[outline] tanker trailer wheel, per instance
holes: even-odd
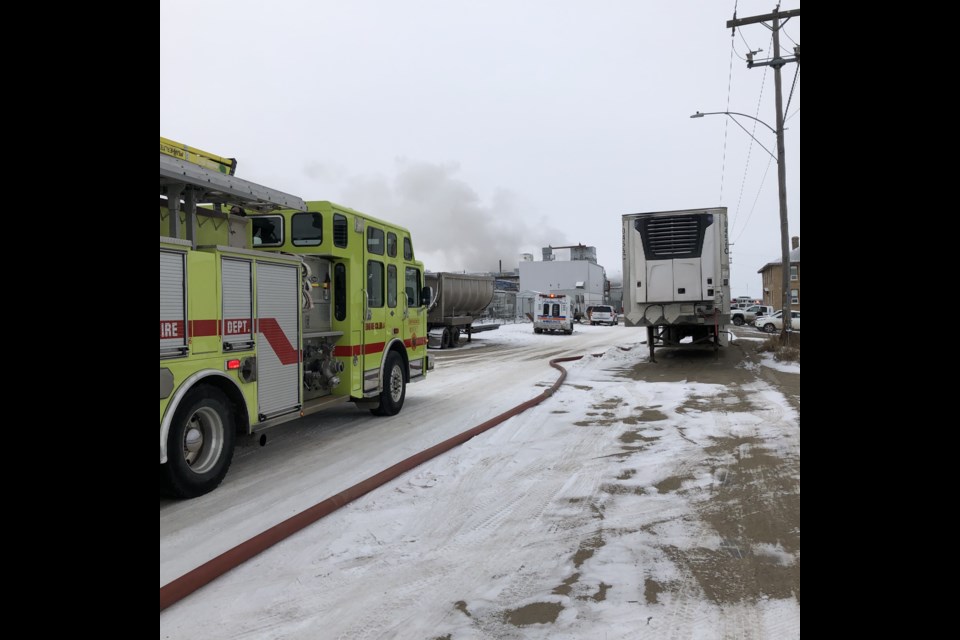
[[[209,492],[216,488],[224,478],[231,463],[235,438],[235,424],[231,404],[222,392],[212,386],[202,386],[188,393],[176,410],[167,439],[167,462],[160,467],[161,489],[177,498],[193,498]]]
[[[405,387],[406,383],[403,368],[402,358],[396,352],[390,352],[387,356],[385,371],[384,385],[379,397],[380,403],[377,408],[371,410],[372,414],[380,416],[391,416],[399,413],[403,405],[405,397]]]
[[[450,332],[448,327],[444,327],[441,338],[441,349],[445,349],[450,348],[451,344],[450,343]]]
[[[452,348],[459,346],[460,334],[460,329],[457,327],[452,327],[450,330],[450,337],[449,346]]]

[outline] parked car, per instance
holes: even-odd
[[[591,325],[602,324],[608,324],[612,326],[618,324],[618,315],[612,306],[605,305],[592,306],[587,308],[587,317]]]
[[[731,321],[738,326],[753,323],[757,317],[773,315],[774,311],[773,306],[759,305],[752,305],[745,308],[731,309]]]
[[[757,317],[754,323],[756,327],[769,333],[773,333],[777,331],[782,330],[783,326],[782,315],[782,309],[772,315]],[[795,311],[791,310],[791,328],[796,331],[800,331],[800,311]]]

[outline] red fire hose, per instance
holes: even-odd
[[[548,364],[562,372],[554,384],[536,397],[466,431],[410,457],[266,530],[168,583],[160,588],[160,612],[193,592],[291,535],[406,472],[494,427],[551,397],[564,381],[567,374],[566,370],[557,363],[579,360],[582,356],[552,359]]]

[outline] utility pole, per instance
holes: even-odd
[[[779,30],[791,17],[799,17],[800,9],[781,12],[776,8],[770,14],[730,20],[725,25],[731,29],[748,24],[762,23],[768,21],[772,21],[773,46],[773,58],[764,62],[754,62],[752,53],[748,54],[748,69],[757,66],[773,66],[775,74],[776,128],[781,236],[782,266],[782,312],[783,328],[781,334],[781,343],[787,345],[788,330],[792,327],[790,284],[790,243],[787,212],[785,163],[781,69],[787,63],[800,61],[799,45],[795,47],[793,57],[783,58],[780,54]]]

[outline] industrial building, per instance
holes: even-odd
[[[571,297],[574,302],[575,313],[583,314],[587,307],[599,304],[610,304],[610,284],[606,277],[605,269],[597,264],[595,247],[579,244],[560,247],[543,247],[543,261],[533,261],[531,254],[525,254],[519,265],[519,288],[521,292],[563,293]],[[569,260],[562,260],[553,252],[558,249],[569,249]]]

